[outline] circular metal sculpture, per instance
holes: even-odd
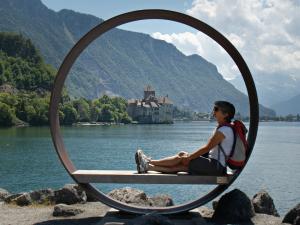
[[[250,110],[250,117],[249,132],[247,138],[249,146],[249,156],[250,156],[254,146],[257,134],[259,118],[259,105],[255,85],[249,69],[241,55],[233,45],[221,34],[216,30],[203,22],[190,16],[177,12],[172,11],[151,9],[152,10],[142,10],[130,12],[117,16],[103,22],[91,30],[80,39],[73,47],[65,58],[57,73],[52,91],[49,114],[50,118],[50,126],[52,138],[56,151],[63,165],[71,177],[78,183],[79,183],[72,174],[76,169],[69,157],[65,148],[60,129],[58,110],[58,106],[61,98],[61,94],[65,80],[72,66],[77,58],[86,47],[97,38],[111,29],[123,24],[130,22],[149,19],[160,19],[178,22],[192,27],[202,32],[211,38],[224,48],[234,61],[243,77],[247,90],[249,98]],[[156,212],[162,214],[169,214],[187,211],[200,206],[210,201],[226,190],[234,181],[238,177],[242,170],[236,171],[228,184],[221,184],[205,195],[193,201],[180,205],[168,207],[139,207],[126,204],[115,200],[106,195],[91,184],[80,184],[87,192],[103,203],[109,206],[126,212],[142,214],[152,212]]]

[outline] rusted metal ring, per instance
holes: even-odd
[[[249,156],[250,156],[254,146],[257,134],[259,118],[259,105],[255,85],[249,69],[245,61],[235,47],[219,32],[205,23],[192,17],[178,12],[156,9],[134,11],[119,15],[103,22],[92,29],[81,38],[73,47],[65,58],[58,71],[51,94],[50,108],[49,113],[51,134],[54,145],[61,162],[71,177],[78,183],[78,181],[71,175],[76,169],[68,155],[61,135],[59,122],[58,107],[65,80],[69,72],[75,61],[84,49],[97,38],[106,32],[114,28],[123,24],[135,21],[150,19],[160,19],[178,22],[192,27],[204,33],[218,43],[229,54],[236,64],[245,82],[248,94],[250,107],[250,117],[249,132],[247,138],[249,145]],[[219,185],[207,194],[193,201],[180,205],[168,207],[139,207],[126,204],[115,200],[106,195],[91,184],[80,184],[83,188],[100,201],[109,206],[126,212],[142,214],[152,212],[156,212],[162,214],[172,214],[187,211],[200,206],[212,200],[226,190],[234,181],[238,177],[242,170],[238,170],[234,175],[230,182],[225,185]]]

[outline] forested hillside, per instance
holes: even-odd
[[[30,40],[25,38],[21,35],[10,33],[0,33],[0,126],[7,126],[27,124],[34,125],[48,125],[48,116],[50,93],[53,83],[56,71],[52,66],[45,64],[39,52],[35,47]],[[122,98],[111,98],[105,95],[99,99],[87,100],[83,98],[71,100],[65,88],[59,110],[60,119],[62,124],[71,124],[77,122],[103,121],[108,122],[122,122],[127,123],[131,121],[126,112],[126,100]]]

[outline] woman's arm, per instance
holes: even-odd
[[[225,137],[223,133],[219,131],[216,131],[212,137],[208,140],[207,144],[202,147],[196,151],[192,153],[187,156],[183,156],[183,158],[182,162],[184,165],[188,165],[189,161],[198,157],[208,152],[217,145],[223,141]]]

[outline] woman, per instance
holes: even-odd
[[[221,175],[226,174],[226,163],[224,154],[218,149],[220,144],[224,150],[225,154],[229,156],[234,140],[234,136],[232,128],[221,125],[225,123],[230,123],[234,116],[235,112],[235,107],[230,103],[226,101],[216,101],[213,111],[213,114],[218,124],[213,134],[208,141],[207,144],[192,153],[181,151],[177,154],[173,156],[157,160],[154,160],[144,154],[141,149],[136,151],[135,158],[137,165],[137,169],[139,173],[147,173],[147,171],[155,171],[167,173],[187,172],[191,174],[212,175]]]

